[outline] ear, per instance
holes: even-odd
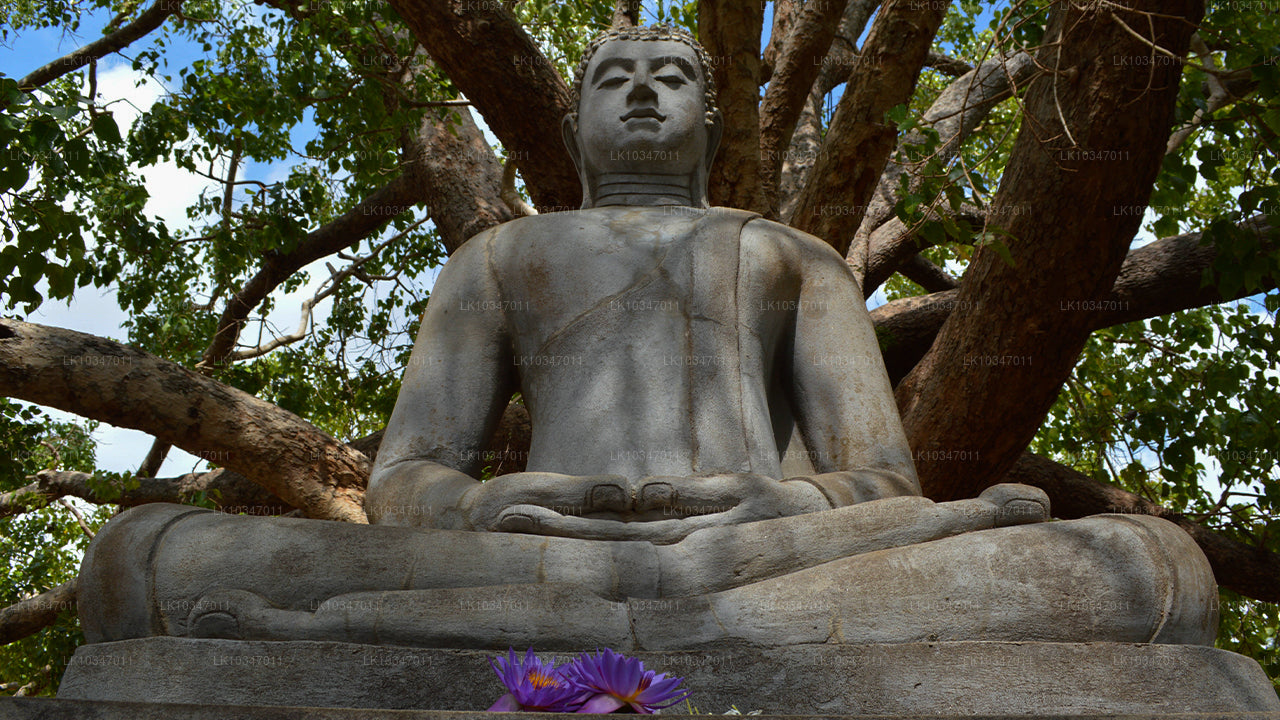
[[[577,113],[570,112],[563,117],[561,127],[562,139],[580,175],[584,172],[580,149],[577,142],[578,121],[578,117]]]
[[[709,172],[721,141],[723,132],[723,123],[722,116],[718,108],[713,114],[712,123],[707,126],[707,140],[705,162],[705,166]]]

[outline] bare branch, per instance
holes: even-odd
[[[93,539],[95,534],[89,526],[84,517],[71,503],[64,498],[59,498],[58,502],[73,515],[77,523],[88,538]]]
[[[934,51],[930,51],[927,57],[925,65],[953,77],[960,77],[974,70],[972,66],[962,60],[940,53]]]
[[[1166,154],[1171,153],[1183,144],[1203,123],[1205,119],[1227,104],[1233,98],[1224,83],[1216,74],[1206,74],[1206,81],[1209,91],[1205,106],[1197,108],[1192,118],[1185,127],[1180,128],[1171,135],[1166,145]],[[1204,59],[1205,63],[1212,67],[1217,67],[1211,52],[1197,33],[1192,38],[1192,49]]]
[[[515,184],[517,170],[514,162],[508,161],[503,166],[501,197],[511,212],[517,216],[529,216],[538,214],[537,209],[531,206],[520,196]]]
[[[213,338],[197,368],[206,371],[219,367],[226,362],[239,336],[240,328],[250,312],[283,281],[299,269],[315,260],[351,246],[412,205],[420,190],[409,176],[400,175],[372,193],[341,216],[312,232],[288,254],[268,253],[260,270],[228,301]]]

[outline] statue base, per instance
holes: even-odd
[[[1250,658],[1204,646],[1104,643],[937,642],[888,645],[807,645],[782,648],[726,648],[721,650],[635,653],[649,668],[683,677],[698,712],[719,714],[731,709],[788,715],[899,716],[941,715],[1038,716],[1120,713],[1139,716],[1181,713],[1273,712],[1280,718],[1280,698],[1258,664]],[[58,695],[59,699],[228,706],[271,706],[483,711],[505,692],[488,664],[492,651],[417,648],[302,641],[284,642],[209,640],[157,637],[80,646],[66,671]],[[679,705],[664,712],[684,713]]]

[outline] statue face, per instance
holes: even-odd
[[[577,139],[587,171],[593,174],[619,172],[689,173],[705,161],[708,138],[705,123],[705,83],[697,56],[692,48],[677,40],[648,41],[616,40],[601,46],[584,73],[577,125]]]

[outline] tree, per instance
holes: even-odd
[[[973,496],[997,481],[1029,482],[1049,492],[1057,518],[1118,511],[1160,514],[1182,525],[1208,554],[1223,592],[1222,646],[1251,654],[1280,676],[1275,602],[1280,602],[1277,460],[1276,283],[1280,265],[1273,228],[1280,208],[1277,18],[1258,4],[1205,7],[1200,0],[1107,2],[848,0],[659,4],[537,0],[158,0],[151,6],[96,0],[111,15],[101,38],[20,78],[0,77],[4,226],[0,286],[10,312],[73,296],[79,287],[112,287],[130,315],[127,344],[12,319],[0,320],[0,384],[7,396],[152,433],[157,442],[134,478],[96,473],[88,455],[37,455],[36,447],[66,430],[11,402],[1,408],[11,430],[0,508],[12,537],[81,538],[116,507],[161,500],[361,522],[359,500],[428,292],[428,271],[475,232],[524,214],[577,207],[581,189],[558,135],[580,49],[596,31],[647,14],[697,30],[711,57],[727,131],[710,187],[715,204],[748,208],[821,237],[845,254],[868,295],[880,287],[889,301],[872,311],[926,494],[938,500]],[[71,593],[67,559],[51,574],[33,557],[0,625],[6,640],[61,618],[39,591]],[[169,161],[211,184],[190,202],[189,227],[173,228],[146,213],[142,174]],[[114,52],[130,57],[134,71],[173,87],[126,128],[115,119],[121,108],[97,92],[99,68]],[[519,470],[529,421],[515,398],[492,445],[491,473]],[[4,35],[57,24],[72,28],[91,17],[81,4],[58,2],[10,11]],[[325,267],[294,332],[274,329],[265,316],[286,294],[306,286]],[[56,688],[57,667],[17,662],[33,650],[9,653],[4,671],[29,692]],[[215,461],[219,470],[176,478],[154,478],[170,444]],[[46,531],[21,525],[69,495],[101,508],[88,519],[53,513]],[[41,630],[67,645],[71,628]],[[498,143],[492,148],[474,118],[482,117]],[[283,178],[253,171],[273,162]],[[198,56],[180,64],[177,47]]]

